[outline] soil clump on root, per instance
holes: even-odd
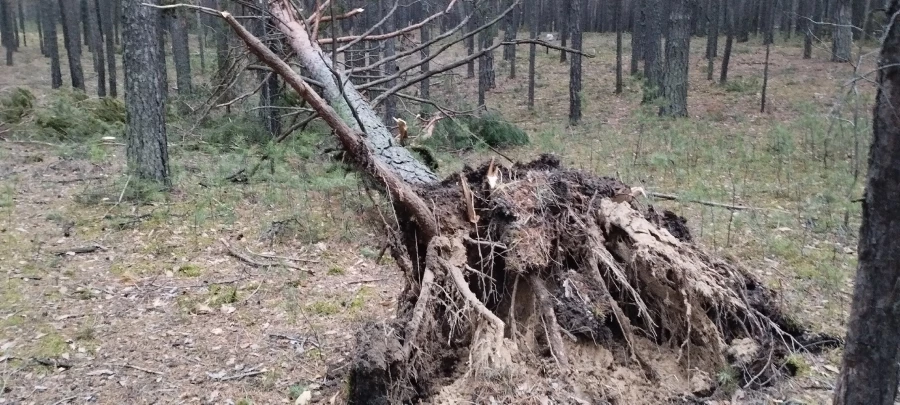
[[[476,169],[469,168],[417,193],[431,206],[441,233],[427,240],[400,209],[391,252],[407,279],[393,323],[367,323],[357,335],[357,352],[349,367],[350,403],[363,404],[431,402],[436,403],[616,403],[639,404],[681,403],[685,398],[722,396],[730,387],[759,388],[791,372],[784,361],[792,352],[838,345],[838,340],[808,333],[777,308],[775,295],[745,269],[710,255],[694,243],[684,217],[641,203],[642,190],[631,188],[617,180],[563,168],[554,156],[545,155],[534,161],[505,168],[491,162]]]

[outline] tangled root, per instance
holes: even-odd
[[[535,162],[497,170],[492,165],[466,171],[419,193],[432,206],[442,234],[424,241],[411,221],[402,223],[392,252],[408,278],[400,300],[397,325],[381,325],[378,333],[361,334],[357,356],[351,368],[351,403],[396,403],[430,399],[438,403],[460,397],[480,403],[489,398],[511,402],[538,392],[547,399],[568,403],[605,401],[618,396],[589,365],[604,355],[613,359],[605,363],[636,370],[640,380],[662,388],[660,368],[674,364],[696,395],[710,395],[716,391],[714,376],[725,370],[736,370],[744,387],[765,385],[782,375],[780,359],[808,344],[810,337],[775,306],[774,293],[738,266],[716,259],[694,243],[682,217],[640,205],[621,182],[561,168],[556,158],[545,156]],[[383,344],[372,344],[373,338],[387,336]],[[606,350],[588,355],[592,347]]]

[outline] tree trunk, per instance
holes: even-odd
[[[117,98],[117,85],[116,50],[115,46],[116,36],[114,29],[115,9],[116,0],[97,0],[100,13],[101,27],[104,35],[107,67],[106,71],[108,79],[108,92],[110,97]]]
[[[168,100],[168,73],[166,53],[166,33],[168,30],[168,20],[164,12],[155,13],[157,19],[156,22],[158,26],[157,29],[158,34],[156,38],[159,49],[158,51],[159,55],[157,67],[159,71],[160,87],[164,99]]]
[[[259,79],[263,81],[261,89],[259,102],[260,108],[259,112],[260,118],[268,133],[274,137],[281,134],[282,127],[279,110],[272,107],[276,105],[281,93],[280,81],[278,75],[273,72],[264,72],[260,71]],[[279,41],[277,41],[273,24],[267,0],[259,0],[257,6],[261,12],[261,19],[257,25],[260,37],[264,38],[264,42],[268,49],[278,53]]]
[[[41,10],[41,6],[40,1],[33,3],[33,10],[35,17],[38,35],[41,54],[45,57],[49,57],[44,40],[43,29],[43,18]]]
[[[559,0],[558,3],[559,4],[557,12],[559,17],[559,34],[561,46],[565,47],[569,38],[571,30],[569,26],[571,19],[575,17],[571,9],[573,0]],[[566,62],[568,53],[564,51],[560,51],[560,62]]]
[[[738,0],[731,6],[734,20],[733,23],[737,31],[735,40],[736,39],[738,43],[749,42],[750,29],[753,20],[751,17],[751,0]]]
[[[710,7],[708,17],[710,19],[709,24],[706,53],[706,56],[708,60],[707,71],[707,80],[713,80],[714,74],[714,61],[717,53],[719,30],[720,0],[710,0]]]
[[[234,79],[234,73],[231,65],[233,61],[229,40],[229,30],[223,21],[216,20],[214,26],[217,68],[215,76],[215,81],[219,95],[218,100],[221,102],[227,102],[234,98],[234,92],[231,87],[231,83]],[[216,5],[219,10],[227,11],[227,7],[224,0],[217,0]],[[230,112],[230,107],[226,107],[226,112]]]
[[[851,13],[849,0],[838,0],[836,15],[836,25],[833,33],[832,56],[831,60],[834,62],[849,62],[851,55],[852,38],[851,17]]]
[[[520,25],[521,12],[522,8],[520,4],[515,6],[515,9],[510,14],[512,17],[512,36],[510,40],[514,40],[517,36]],[[517,55],[517,47],[514,45],[510,45],[509,74],[509,79],[516,79]]]
[[[688,76],[690,45],[690,19],[688,7],[688,0],[673,0],[670,15],[669,35],[666,41],[666,67],[663,76],[663,95],[665,99],[664,104],[660,107],[659,114],[663,116],[678,117],[687,117]]]
[[[159,33],[159,10],[150,7],[142,6],[141,3],[159,4],[159,0],[122,0],[123,29],[122,33],[126,115],[126,149],[129,171],[138,179],[154,182],[167,188],[171,185],[168,159],[166,129],[165,99],[161,87],[163,80],[160,76],[160,49],[158,41]]]
[[[56,27],[57,27],[57,15],[58,5],[55,0],[40,0],[41,7],[42,27],[44,31],[44,37],[45,47],[50,58],[50,67],[51,85],[54,90],[62,86],[62,80],[58,42]]]
[[[726,43],[724,48],[719,83],[724,85],[727,81],[728,69],[734,40],[735,38],[735,27],[736,23],[735,18],[735,9],[733,4],[730,8],[727,1],[723,3],[725,19],[726,35]]]
[[[89,36],[90,30],[88,16],[88,0],[76,0],[79,1],[77,11],[78,19],[80,26],[80,32],[83,37],[83,43],[88,52],[93,52],[93,48],[91,47],[90,34]]]
[[[198,10],[195,14],[196,21],[199,56],[201,77],[206,71],[206,37],[207,29],[205,21],[205,14]]]
[[[19,28],[21,32],[22,45],[27,47],[27,39],[25,25],[25,15],[23,3],[23,0],[18,0],[17,4],[18,12],[18,16]]]
[[[7,15],[11,38],[13,39],[11,43],[13,47],[13,51],[18,51],[21,41],[19,30],[17,29],[18,19],[16,15],[14,4],[13,1],[15,0],[7,0],[6,13]]]
[[[900,56],[900,20],[887,22],[888,31],[882,44],[877,77],[877,96],[874,110],[873,139],[870,148],[865,199],[862,203],[862,223],[859,240],[859,259],[841,371],[835,387],[833,405],[851,405],[860,404],[883,405],[893,404],[897,395],[900,349],[900,292],[897,288],[900,283],[900,227],[896,226],[900,214],[900,141],[900,122],[896,114],[896,107],[900,101],[900,67],[895,65]],[[892,0],[887,15],[895,16],[900,8],[900,1]]]
[[[73,88],[79,89],[85,92],[84,76],[81,63],[81,41],[79,12],[79,4],[69,0],[59,0],[60,11],[64,40],[72,83]]]
[[[582,117],[581,93],[582,91],[582,56],[578,53],[571,54],[570,71],[569,98],[569,121],[570,125],[574,125],[580,122]],[[569,0],[571,5],[571,19],[570,23],[571,41],[571,47],[581,52],[582,45],[583,13],[585,0]]]
[[[93,66],[94,70],[97,75],[97,91],[98,97],[106,97],[107,93],[106,84],[106,64],[103,46],[103,42],[100,24],[98,18],[98,7],[97,0],[88,0],[87,8],[88,26],[91,46],[93,50],[92,57]]]
[[[853,38],[855,40],[859,40],[863,38],[865,34],[863,30],[864,29],[866,16],[868,12],[869,0],[852,0],[851,9],[851,17],[852,25],[857,28],[851,29]]]
[[[517,30],[515,18],[516,12],[510,12],[504,19],[504,36],[503,38],[504,42],[511,42],[515,40],[517,32]],[[512,62],[515,48],[515,45],[511,44],[509,45],[505,45],[503,49],[503,60]],[[509,4],[509,1],[505,1],[504,4]]]
[[[644,54],[644,69],[645,85],[642,103],[650,103],[660,96],[662,87],[662,64],[663,62],[661,52],[661,31],[666,24],[662,16],[661,9],[663,0],[646,0],[647,18],[645,37],[643,48]]]
[[[623,61],[622,36],[623,26],[622,19],[624,3],[624,0],[616,0],[615,7],[614,20],[616,35],[616,73],[615,94],[621,94],[623,91]]]
[[[191,94],[193,90],[190,60],[189,40],[188,36],[187,17],[184,10],[179,9],[164,12],[169,19],[168,23],[170,31],[170,38],[172,45],[172,56],[176,72],[176,83],[179,95],[184,95]]]
[[[533,110],[535,103],[535,82],[536,46],[533,42],[529,46],[529,71],[528,82],[527,105],[529,110]],[[529,39],[536,40],[538,36],[538,22],[539,8],[534,5],[529,9],[525,8],[529,15]]]
[[[772,43],[766,43],[766,52],[765,56],[763,82],[761,94],[761,99],[760,112],[764,114],[766,110],[767,96],[767,87],[769,74],[769,70],[770,48]]]
[[[467,55],[470,56],[474,54],[475,50],[475,36],[470,36],[464,41],[467,51]],[[475,64],[474,60],[467,63],[466,78],[475,78]],[[472,15],[479,12],[476,8],[478,4],[468,2],[464,2],[467,6],[466,13]],[[477,19],[473,16],[469,21],[466,31],[470,32],[474,30],[478,27]]]
[[[639,63],[643,58],[643,50],[644,36],[647,35],[645,27],[646,5],[646,0],[633,0],[631,14],[631,48],[630,73],[633,77],[639,73]]]
[[[13,58],[15,40],[15,36],[13,32],[14,28],[11,16],[12,15],[9,0],[0,0],[0,37],[2,37],[2,44],[6,51],[6,66],[13,66],[14,61]]]
[[[423,48],[421,53],[423,62],[420,66],[420,73],[428,72],[430,69],[430,62],[428,59],[430,56],[430,45]],[[430,99],[430,78],[426,77],[420,84],[420,97],[426,100]],[[420,29],[420,41],[424,44],[431,40],[431,24],[425,24]],[[430,15],[433,11],[430,0],[422,0],[422,9],[423,15]],[[509,36],[509,29],[512,24],[508,24],[505,36],[507,39]],[[504,48],[504,58],[506,58],[508,48]],[[431,107],[423,104],[422,108],[426,110]],[[512,19],[511,14],[506,19]]]
[[[821,8],[821,4],[820,0],[801,0],[803,10],[801,15],[805,18],[801,19],[800,27],[802,27],[804,38],[803,59],[810,59],[812,55],[812,47],[813,39],[816,35],[816,30],[817,24],[810,21],[815,19],[818,12]]]

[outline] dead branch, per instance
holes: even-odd
[[[584,53],[585,52],[572,48],[554,45],[542,40],[530,39],[516,39],[518,40],[512,41],[501,42],[501,45],[511,45],[530,44],[534,44],[557,50],[580,55],[589,58],[594,58],[596,55]]]
[[[329,22],[333,20],[340,20],[350,18],[365,11],[361,8],[357,8],[340,15],[335,16],[333,17],[329,15],[327,16],[322,16],[319,21],[322,22]],[[307,20],[308,24],[310,22],[308,18]]]
[[[665,200],[693,203],[714,207],[716,207],[739,211],[744,210],[762,210],[761,208],[757,208],[746,206],[728,204],[715,202],[691,199],[685,199],[676,195],[653,192],[648,192],[649,196]]]
[[[404,358],[409,358],[412,345],[418,334],[419,328],[431,298],[431,289],[434,282],[434,273],[427,267],[424,271],[419,294],[409,322],[407,325],[404,343],[402,351]]]
[[[151,374],[159,375],[163,375],[164,373],[162,372],[148,369],[137,366],[128,363],[124,363],[123,367],[134,369],[140,371]]]
[[[59,250],[53,252],[54,254],[59,256],[80,254],[91,253],[95,252],[99,250],[106,250],[106,248],[102,246],[98,245],[88,245],[90,246],[85,246]]]
[[[538,306],[545,324],[548,344],[561,369],[567,369],[569,365],[568,357],[565,349],[563,345],[559,327],[550,295],[544,283],[537,274],[533,274],[528,278],[534,291]]]
[[[263,268],[280,266],[291,269],[305,271],[310,274],[314,274],[313,270],[296,265],[285,260],[280,260],[276,263],[266,262],[262,262],[255,260],[246,254],[232,247],[224,238],[220,238],[220,242],[225,246],[228,253],[232,256],[242,261],[255,267],[261,267]],[[259,255],[252,252],[247,251],[252,254]]]
[[[336,38],[320,39],[319,43],[323,45],[332,43],[333,42],[341,43],[346,42],[351,42],[355,40],[362,40],[377,41],[397,37],[421,27],[446,13],[446,11],[442,11],[426,18],[418,23],[410,25],[399,30],[383,34],[368,36],[364,34],[360,36],[351,36]],[[448,10],[452,7],[456,0],[451,0]],[[390,16],[388,13],[386,18]]]
[[[362,34],[355,38],[351,40],[351,41],[335,51],[335,53],[340,53],[344,51],[357,43],[361,41],[369,38],[369,35],[385,23],[386,23],[396,10],[399,4],[399,0],[395,0],[393,7],[388,11],[382,19],[375,24]],[[338,43],[338,41],[334,43]]]

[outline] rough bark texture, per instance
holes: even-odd
[[[176,82],[179,94],[185,95],[192,93],[192,78],[190,60],[190,53],[188,40],[187,16],[184,10],[180,9],[177,9],[165,12],[169,18],[169,27],[172,46],[172,56],[176,72]]]
[[[71,79],[72,87],[85,91],[84,76],[81,61],[81,42],[79,10],[79,3],[73,1],[59,0],[60,12],[64,39]]]
[[[518,29],[520,25],[521,7],[520,4],[510,13],[512,20],[512,25],[509,29],[512,31],[511,35],[507,34],[506,37],[511,37],[511,40],[515,40],[518,33]],[[516,78],[517,56],[517,47],[514,45],[510,45],[509,74],[509,78],[512,79]]]
[[[44,38],[43,19],[41,8],[41,2],[37,1],[32,4],[32,9],[35,16],[35,20],[39,39],[40,50],[42,55],[46,57],[49,56],[46,49],[45,44]]]
[[[859,260],[842,367],[835,389],[834,405],[851,405],[860,404],[883,405],[893,404],[897,394],[900,353],[900,292],[897,288],[900,283],[900,227],[897,222],[900,217],[900,145],[900,121],[896,107],[900,102],[900,41],[900,21],[896,19],[890,22],[880,53],[876,102],[874,110],[873,137],[869,154],[869,163],[859,242]],[[893,16],[900,10],[900,1],[893,0],[886,15]]]
[[[581,100],[582,82],[582,56],[576,52],[571,55],[570,70],[569,97],[569,123],[572,125],[577,124],[582,119],[582,104]],[[570,19],[571,47],[580,51],[583,45],[582,37],[584,0],[570,0],[572,13]]]
[[[467,50],[467,56],[473,55],[475,51],[475,36],[467,37],[464,42]],[[473,60],[466,64],[466,78],[471,78],[475,77],[475,61]],[[473,2],[465,2],[462,4],[466,4],[466,14],[477,13],[476,8],[477,4]],[[470,18],[467,29],[470,32],[477,28],[477,18]]]
[[[570,25],[571,19],[575,17],[572,11],[572,0],[558,0],[559,5],[557,12],[558,13],[560,45],[565,47],[569,39],[571,31]],[[568,53],[564,51],[560,51],[560,62],[566,62]]]
[[[142,6],[141,3],[159,4],[159,0],[122,0],[123,29],[122,33],[126,115],[126,149],[129,171],[137,178],[157,183],[167,188],[170,184],[166,129],[165,100],[161,87],[162,82],[159,69],[160,50],[157,38],[160,34],[158,22],[159,11],[150,7]]]
[[[813,40],[816,34],[817,25],[812,23],[809,19],[815,19],[815,15],[817,14],[817,10],[821,9],[820,0],[801,0],[802,10],[801,14],[804,18],[800,19],[800,26],[802,29],[804,36],[803,59],[810,59],[812,55],[812,48]]]
[[[616,0],[615,7],[615,13],[614,17],[615,21],[616,41],[616,73],[615,94],[621,94],[623,90],[623,69],[622,40],[623,22],[622,24],[624,1],[622,0]]]
[[[665,20],[662,15],[662,0],[646,0],[646,27],[643,46],[644,58],[644,71],[645,87],[643,97],[643,103],[653,102],[661,94],[663,61],[661,53],[661,34]]]
[[[423,62],[420,64],[420,72],[423,73],[430,71],[430,46],[425,46],[421,52]],[[430,78],[427,77],[420,82],[420,97],[427,100],[430,99],[430,86],[431,88]],[[431,40],[431,26],[428,24],[424,24],[420,29],[420,41],[424,44]],[[424,15],[428,15],[432,13],[431,0],[422,0],[422,11]],[[427,105],[423,105],[423,109],[428,109]],[[507,16],[508,20],[512,16]]]
[[[393,75],[398,71],[398,67],[393,57],[396,53],[396,38],[388,38],[383,43],[383,58],[390,60],[383,64],[385,75]],[[397,96],[390,95],[384,99],[384,115],[383,120],[386,125],[393,125],[395,116],[397,118]],[[396,12],[388,17],[383,27],[383,32],[387,33],[395,30],[397,18]],[[388,2],[383,1],[384,8],[382,10],[385,15],[390,12],[391,6]],[[385,83],[387,88],[393,88],[396,84],[396,79],[392,79]],[[331,82],[335,81],[332,78]]]
[[[273,136],[277,136],[281,133],[282,129],[279,109],[274,108],[280,96],[281,92],[280,80],[278,75],[273,73],[261,71],[258,77],[258,79],[264,82],[261,87],[259,105],[259,116],[268,133]],[[264,39],[263,41],[266,47],[277,54],[280,54],[280,41],[276,40],[273,23],[271,19],[271,15],[268,9],[268,0],[259,0],[258,5],[262,18],[256,26],[258,31],[257,36]]]
[[[115,13],[114,8],[115,0],[98,0],[101,21],[101,25],[105,42],[108,84],[109,96],[116,98],[118,94],[117,87],[118,82],[117,78],[116,57],[116,50],[115,46],[116,36],[114,30],[114,25]]]
[[[532,43],[529,46],[529,63],[528,82],[527,105],[529,109],[534,109],[535,99],[534,101],[535,83],[536,44]],[[528,13],[529,19],[528,25],[529,27],[529,38],[533,40],[537,39],[538,35],[538,22],[539,8],[534,5],[529,9],[525,8],[525,12]]]
[[[326,57],[317,43],[311,43],[304,26],[293,17],[292,7],[283,0],[279,0],[271,4],[273,17],[278,23],[277,28],[288,36],[286,40],[296,53],[299,60],[307,69],[311,78],[323,84],[322,95],[341,117],[348,121],[349,126],[366,134],[365,139],[376,157],[409,184],[420,185],[434,182],[437,178],[431,170],[412,156],[409,151],[394,142],[394,138],[370,104],[355,88],[343,73],[338,73],[341,83],[336,83],[330,59]],[[354,111],[364,127],[360,128],[354,117]]]
[[[666,43],[666,66],[663,78],[663,95],[665,99],[659,110],[660,115],[675,117],[687,117],[688,75],[690,43],[690,19],[688,7],[688,0],[673,0],[671,4],[669,34]]]
[[[838,0],[836,15],[836,25],[833,32],[832,57],[831,60],[834,62],[846,62],[850,60],[851,55],[852,37],[850,0]]]
[[[57,25],[58,5],[55,0],[41,0],[42,16],[44,20],[42,26],[44,33],[45,46],[50,59],[50,75],[52,88],[56,89],[62,86],[62,80],[58,42],[57,33],[56,29]]]
[[[106,81],[106,62],[100,23],[98,17],[98,6],[96,0],[87,0],[87,15],[92,53],[92,59],[94,71],[97,75],[97,93],[99,97],[105,97],[107,94]]]

